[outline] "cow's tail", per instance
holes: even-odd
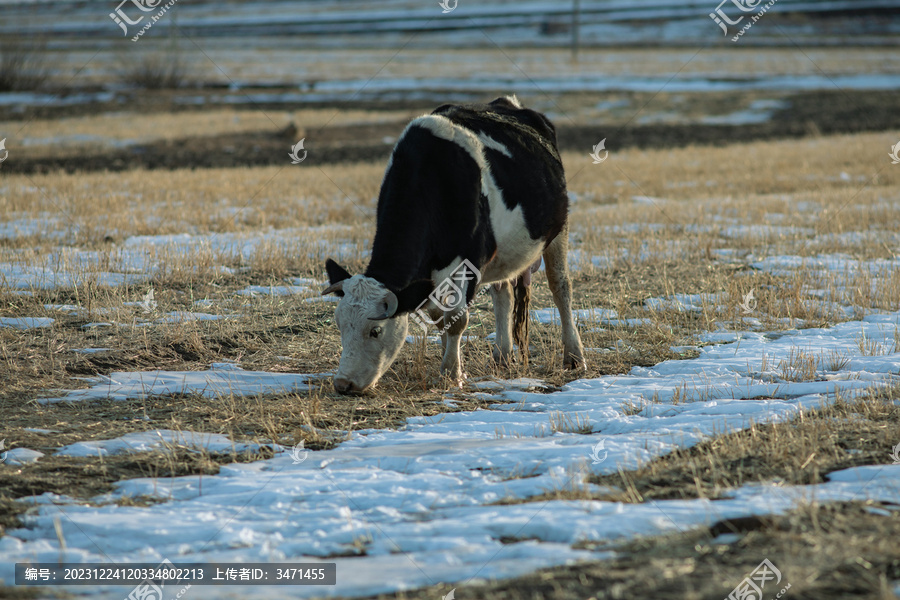
[[[530,281],[526,281],[525,277],[520,276],[515,279],[514,285],[513,334],[513,341],[518,346],[522,361],[523,366],[528,366],[529,330],[529,306],[531,298],[531,288]]]

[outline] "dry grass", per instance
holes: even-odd
[[[840,398],[826,407],[802,413],[785,423],[754,425],[748,429],[716,437],[685,450],[679,450],[655,460],[637,471],[595,478],[591,482],[622,488],[622,493],[604,499],[629,502],[676,498],[720,498],[727,491],[749,483],[764,482],[782,485],[807,485],[821,483],[829,472],[861,465],[890,464],[890,455],[900,423],[900,407],[894,402],[900,395],[900,389],[893,388],[874,392],[860,398],[848,400]]]
[[[51,329],[20,332],[0,329],[0,370],[10,382],[2,397],[32,400],[51,388],[79,387],[73,376],[146,368],[202,369],[215,360],[234,359],[249,368],[317,373],[336,368],[339,344],[330,304],[304,303],[298,296],[249,298],[233,295],[247,284],[280,285],[287,276],[321,278],[324,259],[341,247],[348,268],[361,271],[372,235],[374,206],[383,165],[353,164],[322,169],[302,166],[190,171],[63,174],[6,177],[0,209],[32,233],[3,240],[0,263],[65,270],[74,276],[75,286],[20,296],[0,286],[0,316],[50,316],[58,320]],[[669,347],[689,344],[698,331],[752,326],[740,305],[749,290],[755,292],[757,327],[825,326],[847,318],[832,302],[841,301],[865,308],[889,308],[900,303],[900,277],[862,270],[826,280],[812,267],[783,276],[748,270],[745,261],[787,251],[808,257],[820,252],[845,252],[861,259],[890,257],[891,234],[900,224],[900,210],[883,199],[898,194],[900,170],[885,168],[867,185],[852,179],[872,175],[891,134],[865,134],[812,142],[808,140],[756,143],[713,149],[692,147],[664,152],[624,151],[595,166],[586,155],[564,155],[576,200],[572,207],[572,245],[580,252],[579,269],[572,274],[577,308],[614,308],[622,318],[645,318],[643,326],[581,327],[586,348],[591,348],[589,376],[626,372],[634,365],[649,365],[682,355]],[[471,377],[537,376],[556,386],[573,376],[559,369],[559,332],[555,326],[534,326],[531,353],[531,364],[498,371],[490,359],[488,342],[466,343],[467,371]],[[439,346],[410,345],[383,383],[379,395],[395,400],[442,387],[437,372]],[[129,270],[136,253],[152,268],[148,279],[114,289],[99,285],[99,271]],[[706,293],[701,311],[646,310],[644,300],[678,293]],[[209,301],[200,310],[232,317],[221,321],[176,325],[152,324],[160,315],[173,310],[198,310],[197,300]],[[482,337],[494,330],[490,301],[474,305],[469,333]],[[799,356],[779,366],[790,381],[814,375],[815,365]],[[884,238],[884,244],[843,243],[829,233],[861,231]],[[124,242],[133,236],[185,234],[180,246],[165,242],[141,246]],[[131,305],[153,288],[161,305],[149,316]],[[535,306],[553,305],[542,276],[537,277]],[[859,340],[864,353],[886,352],[886,341]],[[66,316],[44,304],[76,303],[82,312]],[[109,353],[82,356],[71,349],[109,346]],[[116,327],[81,329],[88,321],[112,321]],[[754,170],[723,169],[723,165],[756,164]],[[798,174],[790,179],[775,175],[786,171]],[[631,197],[646,195],[655,199],[636,202]],[[845,171],[852,181],[833,176]],[[809,289],[825,290],[811,297]]]
[[[0,316],[54,317],[53,327],[23,331],[0,329],[1,439],[49,453],[45,458],[0,479],[2,524],[12,525],[21,506],[12,499],[45,490],[87,499],[130,477],[215,472],[221,462],[258,458],[229,454],[188,459],[177,450],[97,461],[49,456],[67,443],[159,428],[225,433],[235,440],[329,448],[355,430],[398,426],[409,416],[481,408],[489,403],[465,390],[451,390],[438,373],[440,345],[409,343],[373,395],[339,400],[326,380],[317,380],[311,392],[247,398],[234,395],[154,397],[120,402],[38,404],[52,390],[86,386],[78,377],[144,369],[200,370],[225,359],[259,370],[323,374],[337,367],[341,347],[331,304],[303,302],[317,290],[295,296],[236,296],[245,285],[281,285],[290,277],[323,278],[323,259],[340,250],[349,269],[361,271],[374,229],[373,216],[383,164],[283,167],[80,174],[4,175],[0,211],[30,233],[0,241],[0,264],[59,269],[74,275],[74,285],[21,295],[0,280]],[[579,268],[572,275],[577,308],[615,309],[620,317],[645,319],[637,325],[581,325],[591,378],[685,356],[671,347],[692,344],[696,333],[719,328],[825,326],[849,318],[833,304],[895,309],[900,302],[900,276],[854,267],[848,273],[825,275],[813,265],[780,275],[754,270],[747,264],[775,254],[845,253],[855,261],[894,257],[899,220],[900,168],[891,169],[885,153],[900,132],[702,148],[617,152],[603,165],[592,165],[586,153],[564,155],[573,193],[571,234]],[[892,391],[806,413],[790,423],[754,426],[657,459],[640,470],[592,481],[622,490],[600,499],[633,502],[662,498],[714,498],[747,482],[817,483],[831,470],[886,461],[900,417]],[[781,526],[803,537],[808,523],[834,508],[816,507],[764,523],[746,538],[740,553],[699,536],[635,543],[635,556],[662,561],[675,573],[686,568],[690,547],[707,547],[694,564],[699,574],[718,573],[733,587],[767,543],[802,569],[809,567]],[[490,301],[481,299],[472,308],[468,334],[479,338],[464,345],[465,367],[471,379],[527,376],[542,379],[550,389],[581,375],[562,371],[559,327],[533,324],[529,364],[497,368],[484,337],[494,329]],[[874,517],[852,504],[830,531],[809,533],[833,554],[831,564],[852,568],[836,539],[847,529],[847,550],[861,548]],[[608,567],[609,597],[636,597],[661,583],[640,560],[623,558]],[[846,355],[816,356],[800,351],[773,367],[788,381],[809,380],[846,364]],[[645,300],[677,294],[705,294],[700,310],[646,309]],[[550,416],[543,433],[590,431],[590,424],[578,414]],[[219,321],[165,324],[158,319],[175,310],[209,312],[230,317]],[[100,272],[135,268],[146,276],[121,287],[100,286]],[[547,498],[592,498],[585,485],[574,483],[548,492]],[[897,340],[859,339],[861,353],[871,355],[892,351]],[[534,307],[553,305],[542,273],[535,278]],[[489,598],[529,598],[513,584],[492,586]],[[181,243],[140,244],[133,236],[186,234]],[[147,312],[133,304],[153,289],[159,306]],[[700,392],[684,388],[675,401],[694,401]],[[748,316],[740,305],[754,291],[754,311]],[[72,313],[44,306],[71,303],[81,308]],[[730,564],[718,572],[715,561],[733,551]],[[110,348],[98,354],[76,354],[75,348]],[[115,326],[83,329],[90,321],[111,321]],[[50,435],[24,431],[36,427],[57,431]],[[84,132],[103,123],[84,119]],[[865,590],[878,589],[878,580],[866,581]],[[628,584],[625,574],[637,575],[641,582]],[[552,576],[568,582],[564,569]]]
[[[592,165],[587,154],[564,154],[571,189],[578,197],[572,208],[572,237],[582,255],[600,257],[613,267],[636,260],[693,260],[699,256],[711,262],[724,247],[738,258],[788,252],[810,257],[822,252],[842,252],[859,259],[891,257],[896,243],[890,235],[900,227],[900,211],[886,199],[898,193],[900,169],[891,169],[885,152],[900,131],[812,140],[749,143],[727,147],[655,151],[625,150],[601,165]],[[12,219],[39,219],[44,225],[37,233],[5,242],[19,246],[64,242],[90,247],[136,235],[253,231],[258,229],[320,226],[341,229],[341,238],[366,248],[372,236],[374,205],[383,171],[383,164],[331,165],[323,168],[289,165],[286,155],[285,166],[244,169],[5,176],[7,194],[0,195],[0,210]],[[862,306],[876,297],[894,297],[900,289],[896,276],[879,281],[880,289],[864,285],[867,273],[859,273],[855,284]],[[329,230],[315,230],[316,237],[337,238]],[[248,117],[254,128],[266,116]],[[745,163],[754,165],[753,169],[727,168]],[[105,248],[114,261],[116,247]],[[321,269],[311,263],[308,271]],[[297,255],[292,247],[285,254]]]
[[[49,70],[45,55],[46,45],[44,41],[26,40],[10,38],[0,41],[0,92],[36,91],[45,82],[48,76]],[[6,131],[1,126],[0,131]]]
[[[441,597],[455,586],[457,595],[492,600],[622,600],[634,598],[657,598],[665,600],[694,600],[724,598],[767,557],[783,574],[780,586],[771,581],[764,588],[764,598],[774,597],[784,586],[791,585],[783,597],[831,600],[862,598],[873,600],[893,600],[892,587],[900,576],[900,547],[895,543],[900,531],[900,514],[895,507],[869,502],[803,505],[785,515],[718,522],[708,529],[702,528],[679,534],[641,539],[611,548],[617,553],[606,560],[541,570],[521,577],[489,583],[465,582],[452,586],[444,584],[409,592],[371,596],[378,600],[423,600]],[[735,534],[732,540],[723,539],[722,534]]]
[[[364,165],[331,173],[291,166],[286,154],[286,166],[251,169],[213,169],[200,171],[100,173],[72,175],[60,174],[41,176],[3,176],[8,191],[0,199],[0,210],[11,219],[37,219],[41,221],[40,233],[7,241],[19,245],[31,245],[41,242],[53,244],[63,241],[69,244],[90,247],[123,240],[129,236],[183,233],[196,234],[262,230],[273,228],[332,226],[337,230],[360,224],[369,225],[384,166]],[[113,262],[120,247],[107,246],[105,252]],[[327,230],[315,230],[316,238],[335,236]],[[356,236],[361,240],[371,232],[361,230]]]

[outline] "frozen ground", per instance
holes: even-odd
[[[73,287],[91,279],[104,286],[144,283],[167,266],[179,262],[197,270],[205,257],[214,257],[218,263],[248,263],[257,253],[272,249],[287,251],[295,255],[302,253],[316,260],[324,261],[327,254],[340,262],[351,256],[366,255],[368,251],[348,242],[327,242],[319,238],[327,228],[306,228],[273,229],[268,232],[203,234],[197,235],[190,234],[135,236],[125,239],[121,246],[110,253],[84,250],[71,246],[60,246],[42,254],[38,260],[30,256],[21,262],[0,262],[0,282],[7,288],[24,292]],[[241,295],[265,295],[318,293],[317,289],[310,288],[311,280],[301,278],[291,282],[289,286],[262,287],[252,286],[240,291]],[[234,269],[221,264],[213,269],[220,275],[234,274]],[[53,239],[57,234],[51,229],[42,233]],[[30,229],[26,229],[18,235],[26,235]]]
[[[525,499],[550,490],[586,486],[585,476],[635,468],[673,450],[755,422],[780,422],[807,408],[900,382],[900,354],[894,343],[900,312],[875,312],[830,328],[768,333],[763,331],[713,332],[698,336],[699,357],[634,368],[629,374],[574,381],[553,393],[534,392],[535,381],[482,382],[474,393],[509,401],[485,410],[411,419],[400,431],[361,430],[333,450],[305,453],[299,461],[283,448],[273,459],[224,466],[216,476],[126,480],[90,506],[49,494],[31,498],[40,508],[24,517],[25,526],[0,539],[0,578],[10,581],[14,561],[200,561],[334,561],[339,565],[335,588],[204,588],[204,598],[296,598],[320,595],[366,595],[446,582],[460,584],[479,579],[511,577],[552,565],[611,556],[611,551],[573,550],[578,541],[619,542],[638,536],[686,530],[727,518],[783,512],[806,500],[895,500],[900,494],[900,465],[860,467],[832,474],[827,483],[811,486],[745,486],[722,500],[665,501],[631,504],[590,501],[558,501],[495,505],[502,498]],[[88,389],[62,393],[48,401],[138,398],[149,394],[198,393],[210,397],[305,389],[309,375],[250,372],[228,362],[204,372],[159,372],[112,373]],[[69,446],[61,454],[131,451],[176,444],[222,450],[233,446],[227,438],[191,432],[159,431]],[[805,381],[785,380],[780,366],[799,350],[817,358],[816,377]],[[648,302],[648,310],[667,304],[693,311],[701,303],[715,304],[715,297],[677,296]],[[109,503],[120,496],[151,495],[164,501],[150,506],[120,506]],[[121,598],[128,588],[77,588],[70,591],[98,598]],[[583,311],[582,323],[608,325],[619,318],[614,311]],[[800,267],[793,257],[771,257],[756,266],[773,270]],[[566,432],[559,414],[590,425],[591,434]],[[815,263],[825,270],[847,271],[842,257],[820,257]],[[875,356],[861,354],[859,338],[875,340],[880,346]],[[552,322],[554,310],[536,310],[537,319]],[[66,549],[61,551],[54,523],[59,522]],[[22,450],[21,460],[41,459]]]
[[[418,75],[338,78],[312,83],[297,79],[291,56],[284,56],[284,62],[268,64],[273,73],[264,83],[269,86],[286,82],[288,90],[268,91],[242,90],[256,87],[260,82],[256,72],[245,72],[240,64],[229,65],[231,71],[239,74],[229,78],[230,89],[198,92],[193,90],[172,92],[172,102],[185,106],[252,106],[271,110],[283,106],[315,105],[355,101],[441,103],[451,97],[456,101],[483,101],[485,96],[508,90],[515,90],[517,94],[540,99],[550,93],[587,93],[636,92],[655,93],[663,89],[668,93],[700,93],[741,91],[783,93],[833,89],[854,90],[893,90],[900,87],[900,74],[888,72],[874,73],[819,73],[779,75],[746,75],[729,71],[677,75],[611,75],[601,72],[587,74],[571,73],[564,66],[559,75],[523,74],[515,62],[503,64],[497,72],[437,77]],[[0,106],[56,106],[127,100],[132,91],[119,89],[115,92],[71,95],[63,99],[42,94],[18,93],[0,93]],[[767,122],[777,109],[777,101],[771,100],[768,104],[717,116],[704,117],[700,123],[741,125]],[[684,116],[659,112],[644,116],[636,121],[641,124],[684,121]],[[63,136],[30,141],[30,145],[47,144],[63,146],[70,141]],[[96,135],[92,141],[119,148],[128,146],[128,140],[113,140]],[[245,52],[244,63],[253,64],[253,56]],[[312,72],[306,77],[316,80],[322,75]],[[222,52],[234,62],[238,58],[227,52]],[[545,109],[555,117],[550,106]]]

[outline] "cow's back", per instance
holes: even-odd
[[[504,98],[485,105],[445,105],[410,122],[399,139],[388,164],[378,203],[378,221],[368,274],[391,286],[400,287],[422,277],[432,277],[461,258],[489,267],[485,282],[509,279],[528,267],[565,226],[568,208],[565,177],[556,144],[555,128],[543,115]]]
[[[548,119],[539,112],[515,106],[510,103],[500,103],[501,99],[490,104],[476,105],[447,105],[440,107],[433,112],[474,133],[483,143],[484,155],[494,181],[501,191],[504,204],[510,210],[521,207],[530,236],[535,239],[542,238],[548,243],[557,235],[566,222],[568,206],[564,172],[557,146],[555,129]]]

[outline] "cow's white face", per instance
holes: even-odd
[[[408,317],[406,313],[394,316],[397,308],[397,297],[382,284],[374,279],[359,274],[340,282],[340,290],[343,294],[336,307],[336,321],[341,333],[342,350],[339,367],[334,379],[335,390],[340,393],[363,392],[375,385],[397,357],[405,341],[408,327]]]

